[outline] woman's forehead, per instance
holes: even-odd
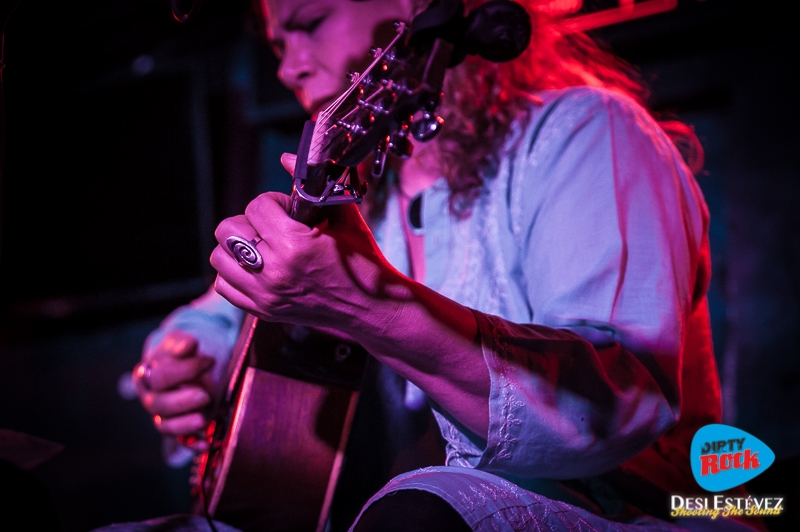
[[[343,4],[351,0],[259,0],[262,12],[266,19],[266,26],[269,38],[277,31],[284,29],[292,25],[301,14],[310,10],[315,11],[329,7],[334,7],[338,4]]]
[[[348,19],[370,27],[373,22],[380,22],[389,17],[395,19],[411,19],[413,15],[421,10],[421,6],[427,5],[431,0],[259,0],[263,15],[266,17],[265,24],[268,39],[281,38],[283,31],[294,29],[297,24],[301,26],[307,23],[309,18],[314,18],[324,15],[336,14],[337,20]]]
[[[291,18],[294,13],[310,7],[325,6],[333,6],[337,4],[344,4],[353,0],[259,0],[261,3],[262,10],[269,19],[275,24],[279,24]]]
[[[294,14],[310,8],[339,7],[346,8],[351,11],[363,14],[373,12],[378,18],[381,10],[394,7],[404,9],[413,6],[413,11],[419,11],[421,6],[428,4],[431,0],[258,0],[261,5],[262,11],[267,18],[269,23],[275,27],[279,27],[291,19]]]

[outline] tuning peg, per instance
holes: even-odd
[[[335,125],[355,134],[361,134],[365,133],[365,129],[361,126],[357,124],[345,122],[339,119],[335,120]]]
[[[408,138],[404,130],[400,130],[392,135],[388,146],[394,155],[403,158],[407,158],[411,156],[413,152],[413,145]]]
[[[421,119],[414,121],[411,126],[411,131],[415,139],[423,142],[427,142],[436,136],[440,132],[441,127],[444,123],[444,119],[440,117],[427,112],[425,112]]]
[[[384,171],[386,158],[387,154],[385,147],[382,142],[375,151],[375,156],[373,164],[372,173],[371,171],[373,177],[378,178],[382,176]]]
[[[382,104],[379,100],[377,104],[373,104],[366,101],[360,98],[357,101],[357,105],[370,111],[376,114],[389,114],[389,110],[383,108]]]

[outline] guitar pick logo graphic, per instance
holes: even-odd
[[[711,492],[723,491],[740,485],[754,478],[765,471],[775,461],[775,455],[767,445],[754,436],[737,428],[721,424],[710,424],[698,430],[693,439],[690,452],[691,466],[695,479],[702,488]]]

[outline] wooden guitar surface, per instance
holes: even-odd
[[[205,499],[209,515],[244,530],[301,531],[323,530],[343,461],[345,448],[354,414],[367,353],[360,347],[300,328],[289,328],[281,324],[263,322],[250,318],[244,323],[243,350],[232,361],[233,376],[230,405],[220,411],[217,422],[220,428],[212,439],[212,449],[198,473],[204,476],[204,495],[196,499],[199,507]]]

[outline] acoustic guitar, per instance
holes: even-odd
[[[192,487],[196,513],[209,516],[245,530],[296,531],[325,531],[334,491],[342,469],[345,449],[350,433],[367,355],[361,347],[305,328],[266,322],[247,316],[228,369],[228,385],[215,407],[208,433],[209,451],[199,457]],[[320,222],[334,205],[360,201],[366,190],[354,169],[369,157],[374,155],[373,176],[381,176],[388,151],[402,157],[412,154],[412,139],[426,141],[436,134],[443,122],[435,113],[440,101],[445,70],[451,60],[452,44],[439,39],[413,39],[410,26],[397,22],[395,38],[384,48],[372,48],[373,60],[365,72],[352,74],[350,88],[314,122],[307,122],[300,142],[289,216],[310,226]]]

